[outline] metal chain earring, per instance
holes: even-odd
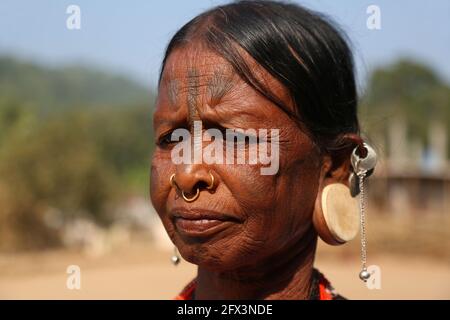
[[[366,143],[362,143],[367,153],[365,157],[361,157],[358,153],[359,146],[355,148],[351,156],[351,162],[354,172],[350,177],[350,181],[352,193],[352,196],[359,194],[360,223],[361,241],[361,271],[359,274],[359,278],[365,282],[370,278],[370,274],[367,270],[367,251],[366,228],[365,195],[364,184],[365,180],[374,170],[377,161],[377,157],[376,153],[372,147]]]

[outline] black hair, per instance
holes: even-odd
[[[305,127],[322,150],[330,151],[347,147],[342,137],[347,133],[359,133],[359,125],[357,115],[357,98],[353,57],[345,34],[328,17],[295,4],[281,2],[257,1],[240,1],[216,7],[197,16],[182,27],[173,37],[168,45],[162,65],[161,75],[170,52],[188,42],[199,41],[223,57],[229,62],[240,77]],[[286,87],[295,106],[295,113],[273,93],[258,80],[248,62],[242,55],[236,45],[243,49],[262,67]]]

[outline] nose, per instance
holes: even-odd
[[[184,164],[178,166],[174,178],[173,176],[174,183],[179,190],[181,192],[185,195],[195,195],[203,190],[207,190],[213,193],[217,187],[218,183],[216,177],[212,171],[204,165],[200,164]]]

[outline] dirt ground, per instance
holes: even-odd
[[[0,299],[172,299],[184,285],[195,276],[196,270],[195,266],[183,261],[176,267],[170,263],[171,251],[157,249],[150,244],[134,244],[101,256],[92,257],[71,251],[54,251],[8,255],[0,255]],[[450,266],[444,261],[433,258],[380,255],[371,256],[369,260],[381,267],[381,290],[370,290],[358,279],[359,265],[357,256],[328,255],[326,250],[319,249],[316,266],[327,276],[338,292],[350,299],[450,299]],[[78,265],[81,270],[81,290],[69,290],[66,285],[68,275],[65,271],[69,265]]]

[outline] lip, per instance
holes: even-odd
[[[237,223],[240,223],[240,219],[232,215],[205,209],[175,209],[171,211],[171,217],[178,231],[183,235],[191,237],[207,237],[217,233]]]

